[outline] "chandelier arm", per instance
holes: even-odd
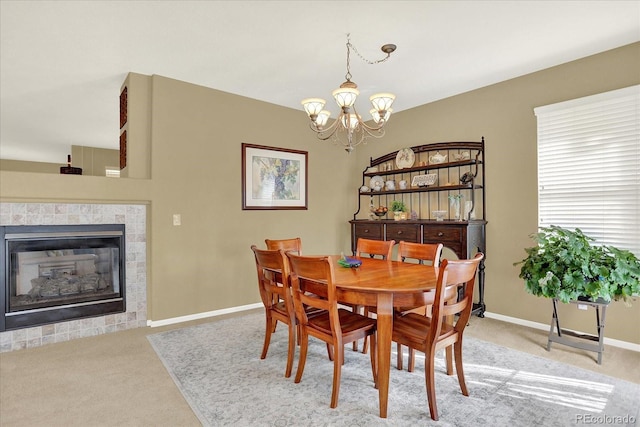
[[[384,127],[386,122],[382,121],[375,126],[370,126],[365,123],[360,117],[357,112],[357,111],[354,105],[353,109],[354,113],[358,119],[359,127],[365,132],[369,135],[376,138],[381,138],[384,134]]]
[[[309,123],[310,128],[317,134],[317,138],[321,140],[326,140],[333,136],[339,128],[339,122],[340,116],[328,127],[323,129],[319,129],[315,128],[313,122]]]

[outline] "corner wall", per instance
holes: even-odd
[[[484,135],[486,142],[486,202],[487,214],[486,303],[488,312],[544,324],[550,324],[552,312],[552,301],[526,294],[523,281],[518,277],[519,269],[512,264],[527,256],[523,248],[535,246],[529,235],[537,231],[537,122],[532,108],[630,86],[640,84],[640,42],[486,87],[399,113],[390,120],[384,144],[370,144],[356,151],[359,165],[367,164],[369,157],[376,157],[401,148],[437,141],[477,141]],[[612,303],[608,309],[605,336],[640,345],[640,329],[629,325],[640,325],[640,297],[629,308],[622,302]],[[561,327],[594,333],[595,325],[594,310],[580,311],[572,303],[560,306]]]

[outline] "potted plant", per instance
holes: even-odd
[[[527,257],[513,265],[521,265],[519,277],[524,279],[527,292],[537,296],[556,298],[564,303],[577,300],[608,302],[622,299],[627,305],[640,294],[640,261],[633,253],[610,246],[594,244],[594,239],[587,236],[579,229],[571,230],[556,226],[549,226],[530,236],[537,242],[537,246],[525,249]]]
[[[396,220],[406,219],[406,216],[407,208],[404,202],[400,201],[394,200],[391,205],[391,211],[394,212],[394,220],[398,221]]]

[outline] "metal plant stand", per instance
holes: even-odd
[[[554,342],[568,346],[598,353],[597,363],[601,365],[604,348],[603,342],[604,338],[604,332],[606,309],[609,303],[602,301],[597,302],[589,301],[570,301],[570,303],[587,305],[595,308],[596,315],[597,331],[598,335],[582,334],[569,330],[561,329],[558,316],[557,307],[558,299],[553,298],[553,315],[548,338],[547,351],[550,351],[551,343]]]

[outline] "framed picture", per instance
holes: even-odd
[[[308,152],[288,149],[248,144],[242,143],[242,209],[246,210],[307,209],[307,174]]]

